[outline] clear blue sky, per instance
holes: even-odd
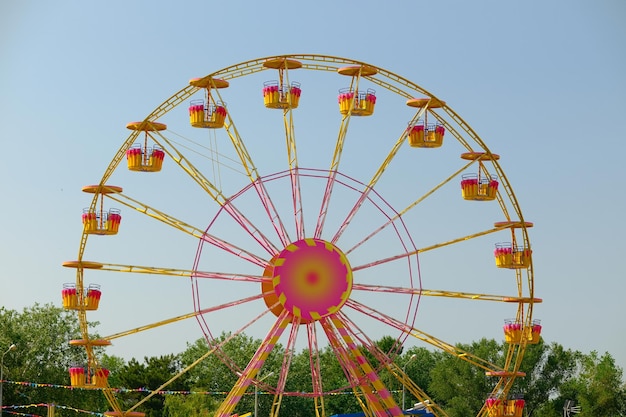
[[[69,1],[47,2],[4,0],[0,5],[0,114],[3,156],[0,166],[0,182],[3,193],[0,221],[0,305],[19,310],[37,303],[60,303],[61,284],[73,281],[73,272],[60,266],[63,261],[76,258],[81,231],[80,213],[90,202],[80,187],[97,182],[127,134],[125,123],[141,119],[191,79],[248,59],[286,53],[334,55],[367,62],[403,76],[443,99],[469,123],[494,152],[503,155],[502,164],[518,198],[526,219],[536,223],[530,234],[534,252],[536,294],[544,300],[534,315],[544,323],[544,339],[572,349],[612,353],[620,367],[626,368],[626,278],[621,261],[626,250],[625,156],[626,152],[626,4],[621,0],[539,2],[465,1],[255,2]],[[459,336],[459,342],[497,336],[496,325],[488,324],[489,331]],[[166,351],[181,351],[186,340],[155,340]],[[106,326],[122,317],[95,315]],[[465,306],[444,313],[462,318]],[[170,178],[166,192],[177,187]],[[153,353],[140,347],[136,355]],[[107,295],[107,282],[103,278],[104,299]],[[142,281],[143,285],[154,287],[154,282]],[[193,258],[193,249],[183,261]]]

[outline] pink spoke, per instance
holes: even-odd
[[[345,313],[339,312],[338,315],[343,321],[349,325],[348,328],[350,329],[352,337],[365,347],[372,353],[376,356],[374,350],[378,350],[382,354],[374,341],[372,341],[362,329],[348,317]],[[399,348],[401,348],[403,342],[400,341],[400,339],[396,339],[393,349],[397,352]],[[384,364],[392,362],[385,353],[384,355],[385,361],[379,357],[377,358],[380,362]],[[403,338],[406,339],[406,336]]]
[[[202,309],[196,312],[197,315],[202,315],[217,311],[224,309],[233,307],[253,301],[260,299],[263,295],[261,294],[252,296],[219,305],[208,308]],[[255,320],[249,324],[252,324]],[[257,319],[261,317],[260,315]]]
[[[348,254],[350,253],[368,241],[379,233],[383,231],[386,227],[393,223],[394,219],[389,219],[388,221],[381,226],[374,230],[368,235],[360,241],[355,244],[352,248],[348,249],[345,253]]]
[[[238,372],[239,368],[232,358],[225,353],[222,349],[224,342],[216,344],[216,340],[209,329],[205,319],[206,314],[242,304],[257,300],[263,296],[260,295],[254,296],[224,304],[214,307],[201,310],[196,315],[199,324],[205,335],[205,338],[209,346],[215,348],[214,354],[234,372]],[[229,340],[236,335],[243,334],[244,331],[256,323],[270,311],[266,310],[261,313],[252,319],[233,334],[229,339]]]
[[[305,237],[304,216],[302,205],[302,199],[300,185],[300,180],[299,171],[297,167],[290,170],[291,186],[292,190],[293,208],[295,223],[296,230],[297,240],[301,240]]]
[[[242,373],[239,379],[217,411],[215,415],[221,417],[229,417],[245,392],[264,364],[268,354],[272,351],[280,337],[291,320],[288,312],[284,309],[263,341]]]
[[[202,240],[218,248],[222,249],[227,252],[239,257],[261,267],[265,267],[268,263],[267,261],[253,254],[238,247],[216,237],[206,233],[202,235]]]
[[[284,351],[283,360],[276,389],[276,395],[279,399],[274,401],[270,415],[278,415],[278,411],[280,407],[286,384],[287,378],[295,350],[297,335],[299,328],[300,320],[296,318],[293,318],[292,326],[287,344]]]
[[[264,177],[258,177],[252,182],[231,197],[227,204],[232,205],[234,200],[248,191],[253,187],[259,197],[260,201],[280,240],[282,245],[285,246],[291,241],[282,221],[265,187],[265,182],[282,178],[288,175],[289,171],[283,171]],[[246,220],[244,216],[239,213],[238,216],[241,216],[243,221],[249,225],[249,228],[255,230],[251,234],[249,229],[244,227],[252,236],[259,234],[269,247],[273,248],[269,253],[273,255],[277,248],[250,223]],[[257,241],[265,247],[263,243],[258,240]]]
[[[223,280],[230,281],[252,282],[256,282],[260,283],[264,278],[263,276],[249,275],[235,274],[231,274],[216,272],[195,271],[193,275],[197,278],[202,278]]]
[[[322,401],[323,399],[321,395],[323,391],[323,387],[321,377],[321,371],[319,350],[315,323],[309,323],[307,326],[307,332],[309,352],[311,352],[309,357],[313,391],[313,394],[317,401]]]
[[[229,202],[223,203],[222,208],[231,215],[235,221],[267,251],[272,256],[278,252],[278,248],[272,244],[270,240],[260,231],[241,213]],[[268,215],[269,213],[266,200],[259,194]],[[270,220],[271,218],[274,225],[274,219],[270,214]],[[255,185],[257,192],[259,192],[259,188]]]
[[[396,329],[400,330],[404,332],[410,332],[413,328],[413,327],[381,312],[377,310],[355,301],[351,299],[346,302],[345,306],[349,307],[382,323]]]
[[[352,360],[349,352],[339,336],[335,332],[335,330],[330,321],[324,318],[320,322],[328,340],[333,349],[334,352],[345,375],[353,390],[359,387],[360,383],[359,371],[356,365]]]
[[[261,178],[259,176],[254,184],[256,190],[260,198],[262,204],[280,240],[283,247],[288,245],[290,239],[282,221],[275,207],[266,190]],[[273,249],[278,250],[272,245]]]
[[[342,223],[335,235],[331,240],[331,243],[335,244],[339,239],[356,214],[367,198],[369,193],[373,189],[367,186],[361,194],[359,198],[350,211]]]
[[[353,286],[353,290],[357,290],[375,292],[380,292],[401,294],[405,294],[418,295],[422,293],[422,289],[418,288],[402,287],[395,287],[389,286],[375,285],[359,284],[355,283]]]
[[[356,271],[372,267],[386,263],[402,259],[405,259],[415,255],[420,251],[415,250],[414,251],[402,253],[397,255],[381,259],[365,264],[353,267],[351,270]]]
[[[360,386],[363,390],[366,386],[369,391],[369,385],[374,388],[374,392],[366,392],[369,402],[373,409],[375,414],[382,417],[390,415],[395,416],[403,416],[402,411],[395,401],[365,357],[351,336],[346,323],[341,319],[339,315],[335,314],[330,316],[330,321],[342,339],[346,344],[355,363],[359,363],[360,369],[368,383],[361,381]]]
[[[323,197],[321,206],[314,235],[314,239],[315,238],[319,239],[322,234],[324,225],[330,202],[332,192],[335,181],[337,175],[337,171],[330,171],[329,174],[328,179]]]

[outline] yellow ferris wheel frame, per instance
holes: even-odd
[[[314,70],[340,74],[351,79],[349,91],[340,107],[342,118],[336,143],[328,171],[331,178],[339,167],[350,120],[354,117],[373,115],[375,101],[357,95],[361,82],[365,80],[405,99],[406,105],[415,109],[411,124],[426,116],[433,119],[466,149],[460,157],[468,163],[432,189],[431,193],[448,183],[467,167],[477,165],[486,178],[497,177],[497,190],[488,183],[474,183],[463,188],[464,199],[493,200],[499,204],[504,217],[491,228],[419,249],[405,256],[414,255],[493,233],[510,231],[512,236],[512,253],[504,251],[495,257],[497,266],[514,270],[517,294],[501,295],[460,292],[419,288],[413,289],[415,295],[501,302],[517,305],[514,321],[518,326],[504,333],[509,344],[503,367],[490,363],[470,353],[410,326],[400,330],[483,370],[497,381],[490,396],[499,402],[486,402],[478,416],[517,415],[516,404],[508,396],[517,377],[525,376],[520,370],[526,345],[537,342],[536,322],[533,318],[533,305],[542,301],[534,294],[534,275],[528,229],[534,225],[525,220],[513,190],[499,162],[499,155],[492,153],[480,137],[446,102],[409,80],[385,69],[360,61],[326,55],[295,54],[264,57],[243,62],[192,80],[139,122],[131,122],[126,127],[132,132],[123,142],[106,169],[99,183],[84,187],[83,191],[94,195],[88,212],[102,214],[85,221],[76,260],[64,262],[64,266],[76,270],[75,292],[68,297],[64,291],[64,307],[77,311],[83,339],[71,341],[72,345],[85,346],[88,368],[93,369],[93,377],[77,382],[102,388],[113,409],[108,415],[133,416],[142,414],[134,410],[149,397],[125,411],[100,373],[101,367],[94,349],[107,345],[117,338],[193,317],[197,313],[190,313],[97,339],[92,339],[88,331],[87,312],[98,307],[89,296],[84,277],[90,270],[182,276],[192,276],[192,270],[106,263],[84,259],[86,245],[91,234],[115,234],[119,225],[104,225],[103,221],[116,222],[110,212],[107,220],[103,214],[103,199],[114,201],[199,239],[207,232],[124,194],[122,187],[107,184],[112,175],[129,156],[128,150],[145,134],[145,141],[152,140],[166,150],[166,155],[194,180],[219,207],[228,204],[228,197],[181,153],[172,152],[173,147],[165,133],[168,127],[158,120],[202,90],[208,90],[217,104],[221,99],[220,89],[225,88],[236,79],[264,71],[279,71],[280,84],[290,85],[290,73],[295,70]],[[299,169],[292,112],[297,106],[297,98],[289,89],[287,94],[278,98],[265,97],[266,107],[283,110],[288,167],[291,171]],[[208,120],[203,127],[224,127],[251,184],[257,182],[261,176],[229,113],[221,120]],[[430,401],[432,412],[436,415],[446,415],[444,410],[439,407],[396,366],[389,365],[389,371],[417,398]],[[367,189],[373,189],[401,147],[413,138],[409,132],[399,138],[367,184]],[[313,238],[321,238],[330,197],[322,205]],[[136,160],[135,167],[151,167],[160,171],[160,163]],[[306,237],[301,219],[296,219],[298,240]],[[220,408],[218,415],[225,416],[232,412],[234,404],[227,404]],[[400,217],[420,203],[426,195],[398,213]],[[323,416],[323,401],[316,401],[316,414]],[[423,141],[414,146],[427,148],[441,145]],[[344,227],[338,230],[331,243],[340,238]],[[281,250],[267,240],[268,249]],[[284,238],[280,242],[285,248],[290,242]],[[262,262],[250,252],[248,258]],[[272,409],[272,415],[278,415],[278,406]],[[294,195],[300,191],[296,181]],[[253,379],[256,374],[252,373],[246,376]],[[303,213],[298,206],[295,213]]]

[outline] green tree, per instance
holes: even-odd
[[[292,359],[287,381],[285,388],[286,392],[312,392],[312,383],[310,369],[310,356],[307,351],[303,351],[295,355]],[[313,415],[315,404],[313,399],[293,396],[286,396],[282,398],[280,410],[281,415],[285,415],[297,417],[301,417]]]
[[[537,345],[527,345],[521,369],[527,376],[516,379],[516,391],[524,395],[525,403],[525,411],[527,416],[549,416],[557,412],[562,414],[562,401],[559,397],[561,387],[574,376],[577,369],[577,363],[581,356],[579,352],[564,349],[561,345],[554,343],[547,345],[541,340]]]
[[[119,387],[129,389],[121,394],[120,397],[124,404],[125,408],[128,408],[144,398],[151,391],[158,389],[164,382],[169,380],[180,372],[181,368],[181,364],[178,356],[173,354],[156,357],[145,357],[143,364],[133,358],[118,371],[115,381],[119,383]],[[164,396],[157,394],[145,401],[138,409],[145,413],[147,417],[163,417]],[[175,380],[164,389],[170,391],[178,391],[186,389],[186,382],[184,377]]]
[[[0,347],[8,346],[12,343],[16,345],[16,350],[5,356],[5,379],[9,381],[28,382],[33,384],[20,384],[4,383],[3,402],[5,406],[16,405],[25,405],[37,403],[53,403],[65,406],[89,410],[100,411],[106,410],[106,401],[99,391],[89,390],[69,390],[58,387],[70,384],[68,369],[70,365],[83,364],[86,360],[84,348],[69,346],[69,340],[81,338],[76,313],[48,304],[44,305],[36,304],[31,307],[26,308],[21,312],[0,308]],[[60,416],[71,412],[58,408],[56,414]]]
[[[375,342],[375,345],[384,353],[388,355],[393,358],[394,358],[402,353],[403,349],[402,345],[399,340],[391,336],[384,336]]]
[[[622,370],[616,366],[613,357],[607,353],[601,356],[593,350],[590,354],[582,356],[580,362],[580,372],[565,388],[575,392],[575,399],[581,408],[580,417],[624,415],[626,394],[622,380]]]
[[[109,411],[109,405],[99,390],[61,388],[69,384],[68,366],[86,362],[84,349],[70,346],[68,340],[82,338],[76,313],[49,305],[36,304],[19,312],[0,307],[0,348],[5,349],[13,342],[18,347],[4,357],[4,405],[53,404],[98,412]],[[110,370],[109,385],[122,389],[119,398],[124,408],[128,408],[202,356],[213,346],[219,345],[220,349],[166,387],[166,395],[158,394],[142,405],[138,411],[145,411],[148,417],[208,417],[222,402],[239,377],[237,373],[245,368],[261,344],[260,340],[240,334],[233,337],[226,333],[210,343],[202,338],[189,346],[183,353],[143,359],[142,363],[134,359],[126,363],[123,359],[98,352],[101,365]],[[626,415],[626,387],[623,381],[623,372],[608,352],[601,356],[595,351],[587,355],[567,349],[557,343],[547,344],[528,345],[521,370],[528,376],[516,380],[515,392],[523,393],[526,401],[525,416],[530,417],[561,417],[566,399],[575,400],[582,410],[579,417]],[[476,415],[496,382],[479,368],[454,356],[421,348],[412,348],[403,353],[400,349],[392,358],[431,397],[452,417]],[[320,351],[320,364],[324,391],[333,393],[324,398],[325,414],[330,415],[361,410],[356,397],[348,387],[347,379],[332,347],[326,346]],[[276,386],[286,351],[278,344],[267,358],[259,376],[267,378],[259,386],[259,413],[267,416],[275,399],[271,389]],[[307,349],[293,355],[285,390],[291,393],[312,393],[311,358]],[[493,363],[501,364],[506,345],[492,340],[482,340],[459,347]],[[281,403],[280,414],[292,417],[308,417],[314,413],[314,399],[300,396],[285,395]],[[377,357],[364,347],[363,353],[379,371],[387,386],[400,402],[401,386],[381,369]],[[254,385],[250,385],[234,412],[241,414],[254,410]],[[392,349],[394,338],[384,337],[373,344],[384,353]],[[60,407],[55,411],[58,417],[74,416],[74,411]],[[407,405],[415,400],[407,391]]]
[[[348,381],[343,369],[340,364],[335,352],[330,346],[326,346],[320,353],[321,370],[322,380],[324,384],[323,391],[331,391],[334,393],[324,399],[326,414],[331,415],[349,412],[353,412],[362,411],[353,391],[348,386]]]
[[[106,354],[102,354],[99,361],[101,367],[108,369],[110,373],[108,380],[110,387],[118,387],[122,386],[120,379],[120,375],[123,371],[124,367],[127,363],[122,358],[115,356],[111,356]]]
[[[383,337],[374,342],[374,348],[377,348],[381,352],[388,356],[392,363],[396,362],[397,358],[402,354],[403,348],[402,344],[398,339],[391,336],[383,336]],[[375,367],[382,382],[389,391],[393,394],[394,388],[399,385],[399,382],[395,376],[387,370],[387,368],[376,359],[372,359],[371,364]],[[400,405],[400,401],[396,395],[396,403]],[[369,350],[365,349],[365,352],[369,353]],[[367,355],[369,361],[371,355]]]
[[[399,365],[406,368],[405,371],[412,381],[430,396],[429,389],[431,382],[431,374],[437,362],[437,357],[435,353],[423,347],[416,347],[408,350],[401,358]],[[408,390],[404,390],[406,407],[412,406],[417,400]],[[398,384],[398,398],[401,405],[402,386]]]
[[[221,402],[235,384],[239,377],[238,372],[242,371],[250,361],[261,344],[261,340],[252,338],[242,334],[232,336],[228,333],[224,333],[212,341],[212,346],[219,347],[216,351],[194,367],[188,373],[187,386],[191,389],[205,389],[213,393],[214,398]],[[259,386],[258,404],[259,410],[263,410],[264,414],[268,414],[272,405],[273,397],[265,393],[264,387],[266,383],[275,385],[279,375],[283,356],[283,348],[279,343],[268,356],[257,378],[269,375]],[[210,348],[205,339],[198,339],[181,354],[181,359],[183,366],[188,366],[207,353]],[[246,393],[235,408],[234,413],[242,414],[254,410],[254,385],[251,384]]]
[[[188,393],[176,395],[167,395],[164,402],[164,414],[170,417],[208,417],[213,415],[219,405],[215,399],[204,390],[200,389],[194,389]]]
[[[452,417],[462,417],[472,415],[476,415],[483,405],[488,394],[492,391],[495,381],[491,378],[486,376],[484,370],[454,356],[438,352],[436,363],[431,373],[431,381],[429,388],[433,398]],[[457,345],[462,349],[495,364],[501,362],[502,356],[502,345],[494,340],[482,339],[469,345]]]

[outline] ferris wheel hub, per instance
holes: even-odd
[[[274,267],[271,275],[273,292],[283,309],[306,322],[313,321],[337,312],[345,303],[349,297],[352,289],[352,271],[346,256],[335,246],[329,242],[318,239],[302,239],[288,245],[273,261]]]

